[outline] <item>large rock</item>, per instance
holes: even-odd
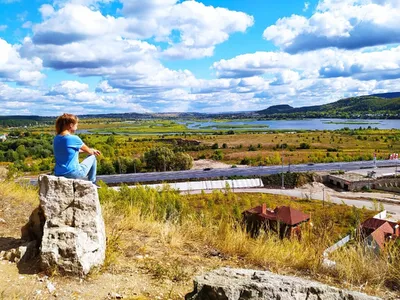
[[[99,266],[104,262],[106,245],[105,228],[98,196],[97,189],[91,182],[83,180],[73,180],[60,177],[41,175],[38,181],[39,187],[40,209],[43,213],[45,221],[42,232],[38,231],[42,236],[40,251],[40,265],[43,270],[57,270],[62,273],[74,275],[82,275],[86,274],[95,266]]]
[[[239,269],[221,268],[195,278],[194,285],[194,291],[185,297],[186,300],[247,300],[251,299],[258,300],[276,299],[295,300],[305,299],[310,300],[334,300],[341,299],[356,300],[379,299],[361,293],[338,289],[320,283],[291,276],[284,276],[265,271],[259,271],[243,269]]]

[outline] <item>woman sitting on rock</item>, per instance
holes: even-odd
[[[67,178],[78,179],[86,178],[94,184],[96,183],[96,166],[97,168],[96,156],[101,155],[100,151],[89,147],[83,143],[83,142],[79,137],[74,134],[78,127],[78,119],[76,115],[64,113],[64,114],[58,117],[55,125],[57,134],[53,141],[53,147],[56,163],[54,172],[55,176],[62,176]],[[79,152],[84,152],[90,155],[79,164]]]

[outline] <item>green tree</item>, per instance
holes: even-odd
[[[115,137],[116,136],[112,135],[108,137],[106,141],[107,144],[110,145],[114,145],[115,143]]]
[[[163,171],[168,171],[173,170],[175,156],[174,152],[170,149],[165,147],[157,147],[151,149],[147,152],[144,153],[144,160],[148,169],[150,170]]]
[[[181,152],[179,152],[175,154],[175,159],[174,170],[190,170],[193,165],[193,158],[188,154]]]
[[[116,174],[115,169],[111,161],[103,159],[98,162],[98,168],[97,170],[98,174],[105,175]]]

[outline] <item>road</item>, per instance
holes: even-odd
[[[187,179],[201,179],[221,177],[240,176],[258,176],[276,174],[284,172],[331,171],[340,170],[347,171],[365,168],[373,168],[374,164],[373,161],[356,161],[354,162],[347,162],[325,163],[313,164],[281,165],[257,167],[235,168],[212,169],[207,171],[201,170],[172,171],[164,172],[135,173],[114,175],[102,175],[98,176],[98,179],[103,181],[107,184],[113,185],[123,183],[148,182],[157,182]],[[382,167],[386,166],[391,167],[395,167],[398,161],[394,160],[381,160],[376,162],[376,167]]]

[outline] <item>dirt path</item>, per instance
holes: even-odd
[[[202,159],[194,161],[193,160],[193,165],[192,169],[195,170],[200,170],[206,168],[230,168],[233,166],[232,165],[216,161],[208,159]],[[248,167],[247,165],[236,165],[236,167],[241,168]]]

